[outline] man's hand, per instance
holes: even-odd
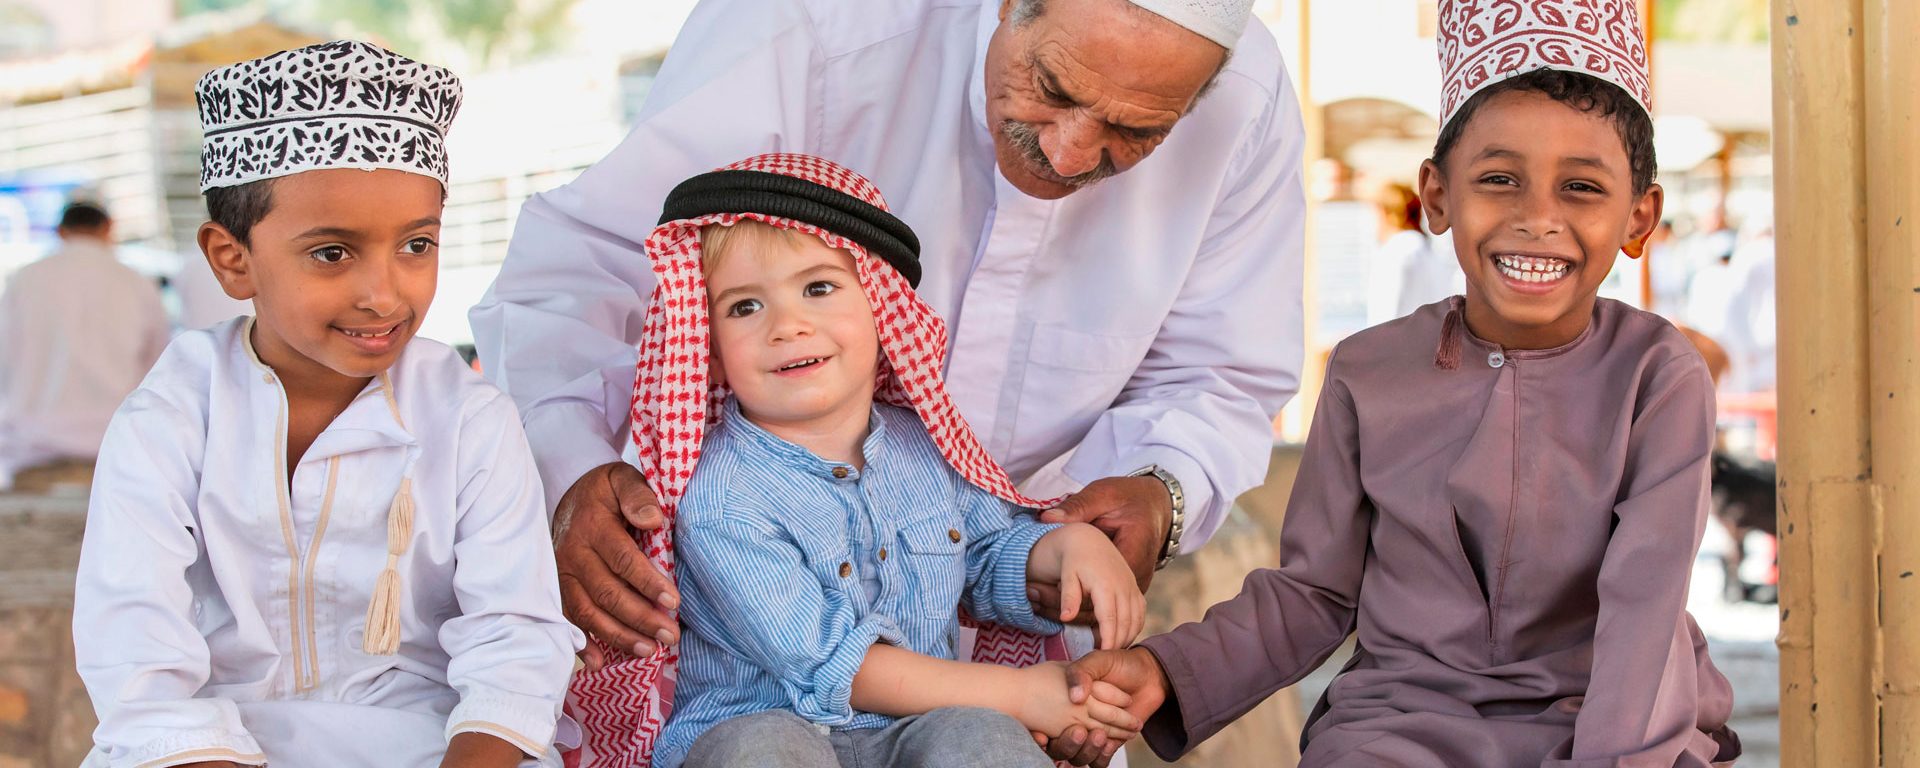
[[[1117,477],[1097,480],[1040,515],[1040,522],[1053,523],[1086,522],[1101,530],[1110,538],[1130,567],[1143,594],[1147,591],[1171,525],[1171,501],[1165,485],[1153,477]],[[1035,583],[1029,585],[1029,595],[1039,616],[1061,616],[1059,585]],[[1093,615],[1090,604],[1077,614],[1084,619]]]
[[[640,472],[626,462],[613,462],[588,471],[562,497],[555,511],[553,534],[563,611],[569,620],[591,636],[640,656],[652,655],[658,647],[678,642],[678,627],[668,612],[678,607],[679,596],[670,579],[645,557],[633,537],[635,531],[659,530],[664,524],[664,513]],[[598,647],[590,642],[581,655],[589,670],[598,670],[606,661]]]
[[[1170,686],[1156,658],[1143,647],[1115,651],[1097,651],[1071,664],[1067,671],[1070,700],[1077,704],[1085,701],[1100,687],[1109,686],[1125,694],[1131,701],[1123,707],[1143,725],[1163,704]],[[1102,734],[1090,734],[1076,726],[1043,741],[1037,733],[1035,738],[1044,746],[1050,757],[1077,765],[1092,765],[1103,768],[1120,745],[1106,742]],[[1114,700],[1111,694],[1095,697]]]

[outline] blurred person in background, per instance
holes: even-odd
[[[1700,228],[1686,239],[1680,248],[1695,269],[1688,281],[1684,307],[1676,321],[1704,334],[1721,344],[1725,344],[1727,319],[1733,292],[1732,275],[1730,267],[1734,243],[1731,232],[1720,225],[1720,216],[1708,216]]]
[[[1379,212],[1382,241],[1368,265],[1367,323],[1375,325],[1410,314],[1418,307],[1453,296],[1456,267],[1451,255],[1437,252],[1421,223],[1421,203],[1415,192],[1405,185],[1394,183],[1384,186],[1373,199]]]
[[[1776,386],[1775,243],[1773,226],[1769,216],[1760,214],[1746,225],[1747,233],[1728,258],[1725,276],[1728,290],[1721,329],[1722,343],[1726,347],[1732,363],[1726,389],[1731,392],[1746,393],[1772,391]]]
[[[54,253],[19,270],[0,296],[0,489],[12,487],[15,475],[27,470],[62,472],[92,464],[109,420],[121,401],[137,386],[166,345],[171,330],[156,284],[116,260],[112,219],[104,208],[91,202],[73,202],[64,209],[57,230],[62,244]]]

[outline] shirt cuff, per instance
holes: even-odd
[[[109,761],[113,768],[164,768],[206,761],[228,761],[242,765],[259,766],[267,765],[266,757],[257,743],[249,734],[232,732],[222,728],[203,728],[170,732],[164,737],[147,742],[133,749],[126,755]]]
[[[553,402],[534,406],[523,415],[522,421],[545,492],[545,507],[549,520],[563,495],[586,473],[596,467],[621,460],[620,452],[607,440],[605,418],[590,405],[575,402]],[[620,444],[626,441],[626,435],[618,435]]]
[[[1195,552],[1208,541],[1226,517],[1225,507],[1231,504],[1231,498],[1215,509],[1215,494],[1211,479],[1199,464],[1184,453],[1170,448],[1155,447],[1129,455],[1135,466],[1119,470],[1119,475],[1150,465],[1158,465],[1179,481],[1184,497],[1184,531],[1180,548],[1176,554],[1183,555]]]
[[[998,545],[1006,548],[994,572],[990,573],[991,605],[995,613],[994,622],[1024,630],[1036,634],[1049,636],[1059,634],[1063,629],[1062,623],[1034,614],[1032,602],[1027,595],[1028,582],[1027,573],[1032,551],[1041,538],[1063,526],[1033,522],[1016,524],[1004,534],[1005,539]]]
[[[853,679],[863,664],[868,651],[877,641],[904,648],[909,647],[902,633],[890,617],[879,614],[873,614],[862,620],[848,632],[839,645],[815,671],[809,690],[798,689],[790,682],[786,684],[795,713],[808,721],[827,726],[843,726],[851,723],[854,713],[850,702]]]
[[[1151,749],[1164,760],[1173,761],[1184,755],[1196,742],[1191,713],[1197,708],[1205,709],[1204,703],[1199,701],[1183,702],[1183,697],[1200,694],[1197,676],[1185,656],[1167,634],[1145,638],[1138,645],[1153,654],[1170,684],[1163,705],[1148,718],[1141,733]]]
[[[551,747],[560,714],[559,702],[543,697],[515,694],[494,690],[483,690],[467,696],[449,714],[445,736],[450,741],[455,734],[466,732],[477,732],[494,736],[514,745],[531,758],[543,757]]]

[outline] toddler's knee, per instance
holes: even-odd
[[[768,711],[733,718],[719,723],[695,740],[684,763],[685,768],[837,768],[837,761],[826,737],[805,720],[788,711]]]

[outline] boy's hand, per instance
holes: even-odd
[[[568,620],[593,637],[643,657],[653,654],[658,647],[678,642],[678,629],[669,612],[678,607],[678,595],[670,579],[650,563],[632,537],[635,530],[658,530],[666,522],[657,499],[637,469],[623,462],[613,462],[586,472],[562,497],[555,511],[553,535],[563,611]],[[588,670],[598,670],[604,662],[599,648],[590,642],[581,653]]]
[[[1156,657],[1145,648],[1136,647],[1115,651],[1096,651],[1070,664],[1066,673],[1070,700],[1076,702],[1118,702],[1123,700],[1111,694],[1108,687],[1118,690],[1126,696],[1126,703],[1116,703],[1111,706],[1123,707],[1136,722],[1143,724],[1164,704],[1170,685]]]
[[[1084,524],[1071,524],[1047,534],[1061,537],[1060,557],[1061,622],[1069,622],[1082,612],[1082,594],[1091,598],[1097,626],[1096,639],[1098,649],[1126,648],[1141,631],[1145,614],[1145,601],[1127,562],[1099,530]]]
[[[441,768],[514,768],[528,758],[519,748],[500,738],[484,733],[468,731],[455,734],[451,740],[440,764]]]
[[[1130,700],[1117,686],[1102,692],[1102,696],[1092,696],[1094,682],[1087,682],[1087,692],[1077,704],[1069,698],[1065,663],[1049,662],[1020,670],[1023,684],[1016,718],[1031,731],[1038,734],[1061,734],[1075,726],[1103,735],[1115,745],[1123,743],[1137,733],[1141,722],[1124,706],[1107,703],[1113,700]]]

